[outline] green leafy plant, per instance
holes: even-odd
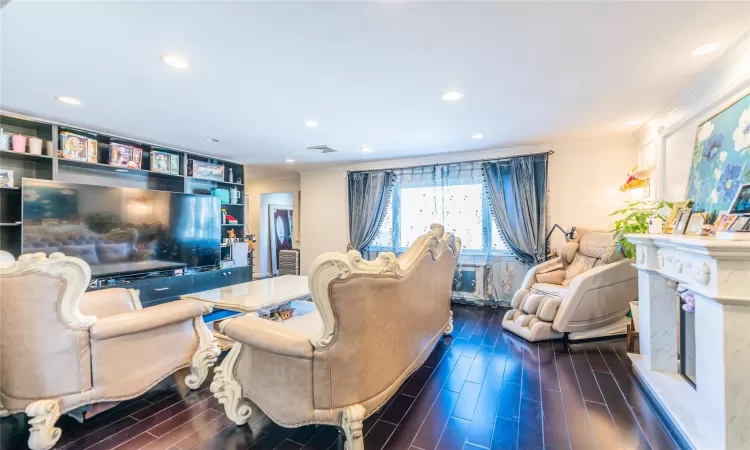
[[[612,212],[609,216],[623,216],[622,218],[615,221],[615,228],[613,231],[618,244],[617,250],[622,252],[629,258],[634,258],[636,253],[635,245],[627,241],[623,236],[627,234],[645,234],[649,232],[649,226],[648,219],[655,215],[666,223],[667,218],[662,211],[670,210],[673,206],[673,202],[661,201],[636,201],[634,202],[628,202],[626,207]]]

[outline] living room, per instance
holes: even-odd
[[[742,2],[153,2],[39,2],[12,0],[0,4],[0,449],[404,449],[649,448],[750,449],[747,323],[750,281],[750,3]]]

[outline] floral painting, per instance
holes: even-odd
[[[742,184],[750,183],[750,166],[747,162],[750,158],[750,93],[726,109],[698,127],[693,155],[693,159],[686,197],[693,200],[696,208],[705,212],[715,211],[719,212],[728,211],[735,195]]]

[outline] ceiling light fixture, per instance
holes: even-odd
[[[442,99],[446,101],[457,101],[463,98],[463,93],[462,93],[458,91],[448,91],[443,94]]]
[[[641,124],[643,122],[640,120],[632,120],[625,123],[623,124],[626,126],[633,126]]]
[[[320,124],[315,120],[308,120],[303,122],[306,127],[310,128],[314,128],[318,126]]]
[[[205,138],[206,142],[217,143],[221,142],[219,140],[215,138],[210,138]]]
[[[476,133],[471,136],[471,138],[476,140],[481,139],[485,136],[484,135],[480,133]]]
[[[64,103],[72,105],[80,105],[81,101],[78,99],[73,97],[67,96],[57,96],[56,99],[61,102]]]
[[[709,43],[711,44],[706,44],[697,48],[692,51],[692,56],[702,56],[716,51],[720,48],[720,44],[716,43]]]
[[[369,153],[373,151],[372,148],[367,147],[363,147],[359,150],[364,153]]]
[[[162,61],[171,66],[180,69],[187,69],[189,66],[187,61],[177,56],[171,55],[162,55],[160,58]]]
[[[296,161],[293,159],[286,159],[285,162],[290,163],[292,163]]]

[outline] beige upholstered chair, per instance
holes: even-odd
[[[451,288],[461,241],[445,231],[441,225],[433,225],[431,231],[417,240],[409,250],[397,258],[393,253],[382,253],[373,261],[362,260],[359,253],[353,250],[345,254],[329,253],[321,255],[313,262],[309,277],[310,290],[317,311],[282,323],[247,316],[222,322],[223,333],[237,341],[216,372],[211,388],[229,418],[240,426],[248,421],[254,404],[276,423],[286,427],[298,427],[310,423],[342,426],[346,436],[348,450],[362,449],[362,421],[381,407],[411,373],[421,366],[443,334],[452,332]]]
[[[200,386],[220,354],[215,339],[201,319],[207,308],[201,302],[182,300],[145,309],[141,307],[137,291],[122,289],[108,289],[84,294],[90,280],[90,267],[82,260],[55,253],[48,258],[42,253],[21,256],[16,263],[0,269],[0,416],[26,411],[32,431],[28,443],[33,450],[52,448],[60,437],[62,431],[54,426],[60,415],[88,404],[123,400],[139,396],[167,376],[184,367],[190,366],[191,372],[186,378],[186,383],[192,390]]]
[[[505,314],[502,327],[530,341],[536,341],[562,338],[567,331],[571,340],[592,338],[625,333],[626,315],[631,301],[637,300],[637,272],[630,261],[617,252],[612,232],[578,230],[576,239],[565,244],[560,256],[531,268],[525,278],[522,286],[513,297],[511,304],[512,309]]]

